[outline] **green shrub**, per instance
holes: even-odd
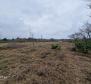
[[[60,51],[61,47],[59,44],[58,44],[52,44],[51,49],[59,49]]]
[[[90,51],[91,49],[91,40],[88,40],[87,43],[87,47]]]
[[[84,53],[88,53],[88,52],[91,48],[91,43],[88,41],[80,40],[76,40],[75,43],[75,47],[77,51]]]

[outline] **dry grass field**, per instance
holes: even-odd
[[[24,43],[0,43],[0,84],[91,84],[91,55],[86,55],[79,53],[71,51],[71,49],[73,46],[73,44],[72,43],[64,42],[59,42],[60,46],[61,44],[61,48],[60,50],[56,49],[51,49],[51,45],[54,44],[56,44],[56,42],[38,42],[33,46],[31,42],[26,42]]]

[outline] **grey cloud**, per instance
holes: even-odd
[[[90,11],[87,6],[88,2],[87,2],[80,0],[46,0],[0,0],[0,32],[2,32],[3,36],[11,37],[15,37],[19,36],[24,37],[28,37],[31,29],[33,33],[34,33],[36,37],[39,37],[41,34],[45,36],[43,37],[50,38],[52,37],[57,38],[64,38],[71,33],[77,31],[79,27],[83,25],[87,20],[88,22],[90,12],[88,11]],[[8,34],[5,34],[6,33]]]

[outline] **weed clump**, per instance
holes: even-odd
[[[61,48],[62,47],[58,44],[52,44],[51,47],[51,49],[56,49],[60,50]]]

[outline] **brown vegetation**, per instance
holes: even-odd
[[[76,52],[72,52],[71,49],[73,47],[73,43],[63,42],[57,44],[61,45],[61,49],[51,49],[51,45],[54,44],[56,44],[56,42],[39,42],[34,45],[34,47],[33,47],[31,42],[26,42],[24,43],[14,43],[16,44],[8,43],[1,43],[0,48],[0,84],[91,84],[91,59],[90,55],[86,55],[80,54]]]

